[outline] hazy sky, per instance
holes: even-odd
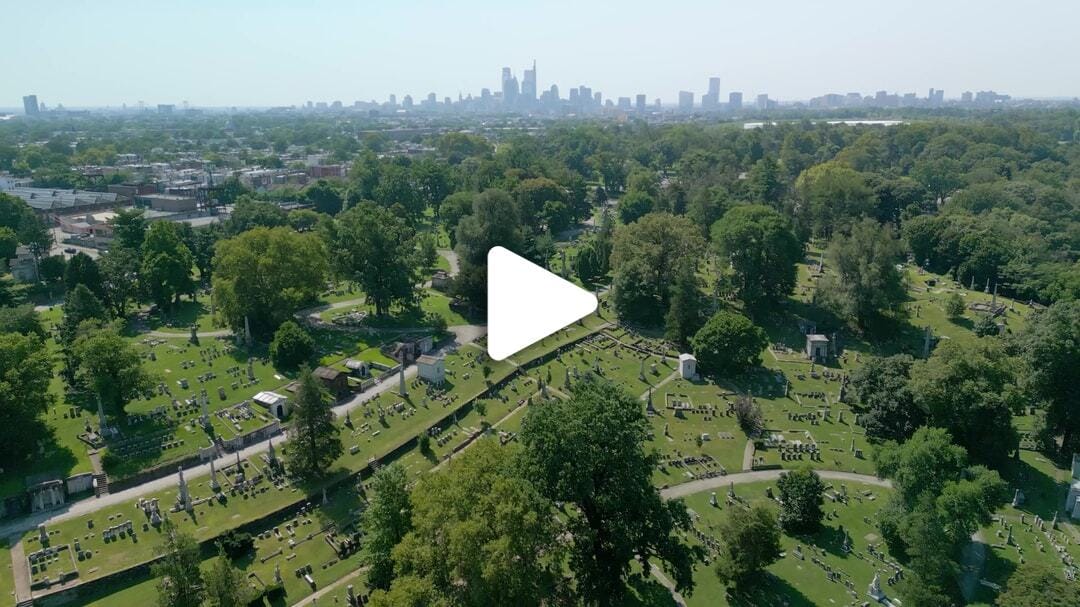
[[[292,105],[311,100],[384,100],[391,92],[420,98],[433,91],[441,98],[498,86],[501,66],[511,66],[517,75],[535,58],[541,90],[556,82],[564,98],[571,86],[586,84],[612,98],[642,92],[674,103],[678,90],[706,91],[708,75],[722,77],[722,94],[741,89],[748,97],[763,91],[778,99],[801,99],[828,92],[914,91],[923,97],[929,87],[944,88],[951,99],[964,90],[993,89],[1019,96],[1080,96],[1080,0],[910,0],[886,3],[869,0],[623,1],[553,0],[541,3],[510,0],[387,1],[376,3],[359,0],[196,0],[163,2],[156,0],[12,0],[0,12],[5,24],[0,39],[0,106],[20,106],[23,94],[36,93],[47,105],[88,106],[190,102],[194,106]]]

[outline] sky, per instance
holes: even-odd
[[[0,9],[5,26],[0,37],[0,107],[20,107],[22,95],[33,93],[50,107],[62,102],[68,108],[188,102],[195,107],[292,105],[312,101],[384,100],[392,93],[419,99],[434,91],[439,99],[498,88],[501,68],[509,65],[518,77],[535,59],[541,90],[557,83],[564,98],[569,88],[585,83],[608,98],[643,93],[673,104],[680,90],[706,92],[708,76],[720,76],[722,95],[737,89],[748,98],[763,92],[779,100],[797,100],[831,92],[915,92],[924,97],[930,87],[945,89],[947,99],[967,90],[995,90],[1019,97],[1080,97],[1080,0],[913,0],[885,2],[866,0],[621,1],[557,0],[530,2],[519,0],[387,0],[377,3],[360,0],[193,0],[164,2],[155,0],[13,0]]]

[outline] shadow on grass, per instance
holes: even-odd
[[[740,589],[729,590],[727,597],[729,604],[733,607],[812,607],[816,604],[788,582],[766,571],[764,578],[752,586]]]
[[[1064,497],[1067,492],[1067,483],[1056,480],[1041,470],[1022,460],[1010,460],[1010,464],[1007,469],[1003,471],[1003,475],[1011,486],[1019,487],[1024,493],[1025,501],[1019,510],[1050,520],[1062,505]]]

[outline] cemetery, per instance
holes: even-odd
[[[696,590],[685,599],[690,606],[745,605],[862,605],[876,602],[867,592],[877,575],[879,588],[885,596],[890,596],[890,587],[903,576],[903,567],[890,557],[875,527],[875,512],[889,498],[890,490],[877,486],[832,482],[827,484],[823,508],[825,516],[819,531],[811,535],[781,536],[782,555],[776,563],[768,567],[769,581],[756,587],[752,594],[729,601],[726,590],[717,580],[709,562],[699,565],[695,574]],[[696,494],[685,499],[694,524],[688,539],[704,547],[709,555],[714,555],[716,542],[720,541],[715,532],[715,526],[728,509],[764,504],[775,506],[775,483],[757,482],[723,487],[713,492]]]

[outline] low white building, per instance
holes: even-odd
[[[679,357],[679,368],[680,376],[684,379],[692,379],[696,374],[696,359],[691,353],[682,353]]]
[[[289,399],[287,397],[272,391],[264,391],[256,394],[252,400],[257,404],[263,407],[273,415],[279,419],[284,419],[289,415],[290,409]]]
[[[424,380],[435,385],[442,385],[445,381],[445,364],[444,357],[440,356],[422,355],[417,360],[419,377]]]
[[[819,334],[807,334],[806,339],[805,353],[807,357],[815,361],[822,362],[828,358],[828,352],[829,340],[825,335]]]
[[[1067,496],[1065,505],[1065,509],[1073,519],[1080,519],[1080,453],[1073,454],[1072,467],[1072,472]]]

